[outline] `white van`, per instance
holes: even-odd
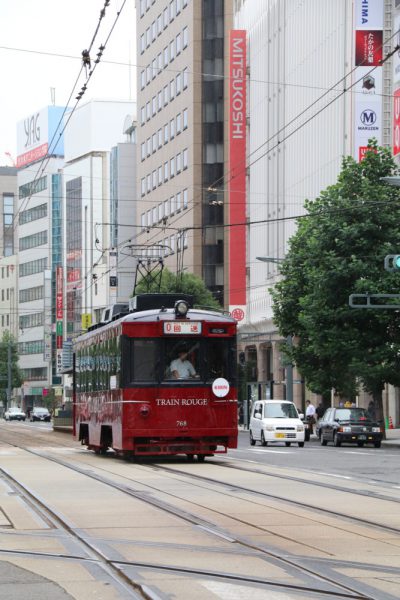
[[[250,427],[250,442],[253,446],[258,440],[264,447],[270,442],[285,442],[286,446],[290,446],[293,443],[297,443],[299,447],[304,447],[305,435],[304,425],[301,419],[304,415],[299,415],[295,406],[292,402],[284,400],[262,400],[255,402],[251,410]]]

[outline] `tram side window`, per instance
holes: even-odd
[[[199,364],[200,363],[199,356],[200,345],[198,341],[192,339],[186,340],[169,339],[165,341],[165,353],[166,361],[165,380],[188,379],[199,378],[200,371]]]
[[[136,339],[131,341],[130,366],[130,381],[149,381],[153,382],[157,380],[157,371],[159,362],[158,353],[158,344],[157,340],[140,339]]]

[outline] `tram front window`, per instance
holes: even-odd
[[[231,347],[232,347],[230,341],[223,339],[209,339],[206,342],[206,347],[205,358],[207,369],[206,368],[207,376],[207,381],[212,381],[217,378],[223,378],[230,379],[229,367],[230,369],[229,355]],[[231,358],[234,359],[233,352]]]
[[[136,339],[132,341],[131,352],[130,381],[156,381],[157,377],[158,359],[158,344],[157,340],[147,339]]]
[[[199,343],[192,340],[186,342],[174,340],[166,340],[166,365],[165,380],[176,380],[199,379]]]

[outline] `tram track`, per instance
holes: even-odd
[[[301,574],[318,581],[321,585],[334,587],[328,590],[314,585],[295,586],[267,581],[259,578],[239,576],[235,574],[197,569],[187,569],[140,562],[128,562],[109,560],[101,552],[99,557],[115,574],[120,574],[127,566],[131,567],[172,572],[189,573],[196,576],[261,586],[268,588],[291,590],[316,595],[335,598],[376,599],[370,592],[347,584],[347,578],[335,578],[336,573],[328,576],[316,573],[315,567],[299,564],[301,559],[284,556],[277,552],[239,536],[232,536],[229,531],[220,529],[211,521],[199,517],[193,513],[178,511],[173,505],[145,493],[135,490],[131,487],[136,481],[126,477],[128,485],[120,484],[94,472],[50,454],[46,451],[33,449],[25,441],[19,443],[14,439],[14,443],[10,445],[58,464],[120,491],[188,522],[210,533],[231,540],[236,546],[241,546],[251,552],[261,553],[269,559],[282,563]],[[135,465],[142,468],[162,471],[209,485],[213,484],[224,488],[224,494],[235,489],[241,492],[260,495],[275,500],[287,502],[287,498],[272,495],[229,483],[224,483],[219,480],[197,474],[188,474],[169,466],[145,462]],[[398,534],[398,529],[389,527],[363,519],[357,519],[357,524],[371,527],[376,527]],[[104,457],[98,459],[104,463],[95,468],[105,471],[110,475],[125,478],[121,474],[105,468]],[[338,512],[321,510],[344,520],[348,516]],[[310,510],[310,504],[288,502]],[[227,466],[225,462],[221,465],[216,461],[208,460],[208,465]],[[252,473],[270,475],[253,469],[246,469]],[[313,483],[308,480],[293,478],[301,483]],[[380,598],[395,598],[389,594],[383,594]],[[139,596],[143,598],[153,598],[152,594]],[[338,491],[349,491],[344,488]],[[59,444],[65,448],[67,444]],[[89,468],[94,469],[92,464]]]
[[[301,575],[316,580],[322,585],[334,586],[327,590],[322,587],[309,585],[301,586],[294,586],[287,584],[276,583],[257,578],[243,577],[224,572],[179,569],[152,564],[116,561],[110,561],[101,554],[100,558],[108,565],[118,572],[122,565],[153,569],[160,569],[172,571],[189,572],[196,575],[234,581],[238,581],[270,587],[295,590],[306,593],[335,598],[352,598],[366,600],[374,600],[374,597],[367,592],[361,591],[352,585],[339,581],[335,577],[316,573],[314,568],[299,564],[298,560],[290,558],[241,536],[233,535],[229,531],[216,527],[214,523],[187,511],[178,510],[175,506],[145,493],[136,491],[129,485],[120,484],[103,476],[44,452],[30,448],[24,448],[25,451],[58,464],[115,489],[138,500],[157,508],[206,531],[211,534],[225,538],[249,551],[259,553],[279,564],[283,564]],[[195,479],[199,479],[224,485],[219,482],[195,475]],[[159,469],[159,464],[150,467]],[[252,490],[241,489],[243,491],[252,492]],[[168,467],[167,471],[175,471]],[[394,598],[389,595],[383,597]],[[144,595],[143,598],[152,597]],[[181,472],[175,473],[181,476]],[[233,519],[240,523],[239,519]],[[119,475],[115,473],[109,473],[115,475]]]

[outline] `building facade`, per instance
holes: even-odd
[[[226,60],[228,33],[232,25],[232,0],[141,0],[137,5],[137,59],[138,69],[137,92],[138,114],[137,148],[138,214],[139,233],[136,239],[136,255],[156,261],[162,259],[170,270],[177,273],[185,269],[203,278],[206,285],[223,304],[224,294],[224,209],[225,194],[223,184],[216,194],[212,185],[223,178],[226,158],[225,147]]]
[[[304,200],[316,198],[322,190],[336,181],[343,155],[353,155],[356,160],[361,160],[369,137],[376,137],[380,144],[392,147],[396,127],[391,100],[393,77],[391,60],[380,62],[394,47],[394,30],[399,29],[400,17],[393,14],[393,3],[388,0],[357,0],[346,2],[332,2],[328,0],[283,1],[263,0],[234,0],[234,27],[246,30],[248,39],[248,155],[247,204],[249,224],[247,235],[248,268],[247,320],[240,327],[240,349],[252,373],[253,382],[249,387],[249,398],[287,396],[286,382],[288,373],[280,351],[282,340],[273,322],[272,301],[269,290],[279,278],[278,265],[287,252],[289,239],[295,231],[296,217],[304,214]],[[304,402],[305,386],[295,371],[292,395],[298,407]]]

